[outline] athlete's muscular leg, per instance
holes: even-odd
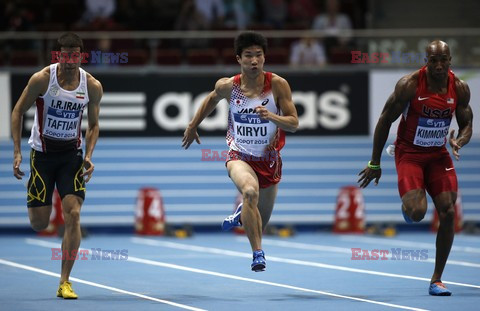
[[[426,213],[427,209],[427,201],[426,194],[424,189],[415,189],[407,192],[402,196],[402,210],[405,211],[408,216],[415,222],[420,222],[424,217]]]
[[[34,207],[30,207],[29,206],[28,211],[30,222],[32,229],[38,232],[43,230],[47,228],[49,224],[50,217],[52,210],[52,205],[46,205],[48,206]]]
[[[32,229],[38,232],[43,230],[48,227],[52,210],[52,202],[51,200],[55,185],[53,177],[52,166],[51,164],[45,156],[45,154],[32,150],[30,154],[30,174],[27,186],[28,210],[29,218]]]
[[[440,280],[453,243],[454,237],[454,218],[455,214],[454,207],[457,197],[457,193],[453,192],[443,192],[432,198],[439,217],[439,226],[436,239],[436,250],[435,269],[431,281]]]
[[[278,189],[278,184],[276,184],[266,188],[260,188],[259,195],[259,201],[258,206],[260,213],[262,221],[262,232],[268,223],[272,213],[277,193]]]
[[[241,216],[241,221],[251,245],[252,251],[261,249],[262,227],[262,222],[260,213],[258,208],[259,194],[259,186],[258,179],[254,171],[246,162],[238,160],[233,161],[228,161],[227,166],[228,172],[230,177],[242,195],[243,199],[243,206]]]
[[[60,284],[68,280],[76,258],[71,258],[73,251],[77,252],[80,245],[81,238],[80,219],[80,211],[83,201],[79,196],[69,194],[65,196],[62,201],[62,206],[65,223],[65,231],[62,243],[62,253],[69,256],[62,257],[61,277]]]

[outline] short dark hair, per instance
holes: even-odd
[[[241,33],[235,38],[234,47],[236,55],[241,56],[243,50],[247,48],[255,45],[260,46],[263,50],[264,54],[266,54],[268,45],[267,43],[267,39],[261,34],[253,31],[247,31]]]
[[[84,52],[84,47],[82,39],[76,34],[71,32],[69,32],[60,36],[57,40],[55,45],[55,49],[56,51],[60,51],[62,47],[73,48],[78,47],[80,48],[80,52]]]

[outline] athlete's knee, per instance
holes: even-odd
[[[65,223],[71,225],[76,224],[80,222],[80,211],[77,209],[71,209],[69,210],[64,212]]]
[[[405,205],[405,208],[407,213],[412,221],[416,222],[420,222],[425,216],[426,212],[426,208],[425,208],[422,206],[413,206]]]
[[[448,226],[453,225],[455,216],[455,208],[454,208],[457,198],[457,194],[452,192],[443,192],[438,195],[434,198],[434,202],[439,218],[440,223]]]
[[[405,211],[412,221],[416,222],[420,222],[424,218],[427,211],[427,201],[425,196],[425,192],[421,190],[415,190],[409,192],[402,197],[402,202],[405,208]]]
[[[442,207],[437,208],[437,210],[439,218],[439,222],[442,224],[446,224],[446,225],[455,223],[454,222],[455,214],[455,210],[453,204],[448,206],[442,208]]]
[[[249,202],[251,205],[254,204],[256,205],[258,203],[259,195],[259,191],[254,188],[255,187],[248,186],[247,188],[243,190],[243,200]]]
[[[421,209],[417,208],[415,210],[414,208],[410,216],[413,221],[416,222],[420,222],[424,217],[426,213],[427,212]]]
[[[48,227],[49,223],[49,218],[44,219],[36,218],[34,219],[30,219],[31,228],[35,231],[38,232],[45,230]]]

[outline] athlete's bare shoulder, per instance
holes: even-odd
[[[39,79],[45,79],[49,80],[50,76],[50,66],[47,66],[42,69],[34,74],[33,76],[35,76]]]
[[[91,73],[86,72],[87,83],[89,90],[92,86],[92,88],[101,88],[101,84],[100,81],[99,81],[90,74]]]
[[[412,88],[416,89],[416,88],[418,84],[419,70],[415,71],[402,77],[399,82],[405,87],[408,88]]]
[[[98,99],[99,101],[103,94],[103,88],[101,83],[89,73],[87,72],[86,71],[87,83],[87,87],[89,95],[91,99]]]
[[[395,87],[395,91],[394,92],[397,98],[405,100],[409,100],[415,96],[416,91],[418,83],[419,70],[416,71],[406,75],[401,78],[400,78]]]
[[[221,78],[216,82],[215,87],[215,92],[219,95],[224,98],[227,98],[230,94],[232,90],[233,85],[234,77],[223,77],[225,78]]]
[[[272,73],[272,88],[284,87],[288,85],[288,84],[287,80],[280,76],[274,73]]]
[[[277,74],[272,72],[272,80],[284,79],[279,75]]]
[[[50,66],[48,66],[33,74],[28,83],[29,88],[38,92],[38,95],[42,95],[47,91],[50,79]]]
[[[458,100],[458,104],[463,105],[468,105],[468,104],[470,100],[470,90],[468,84],[464,81],[455,76],[455,88]]]

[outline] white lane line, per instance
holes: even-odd
[[[448,259],[447,264],[452,265],[456,265],[463,266],[467,267],[480,268],[480,264],[463,261],[453,260]],[[431,258],[427,258],[426,262],[435,263],[435,259]]]
[[[369,303],[386,306],[394,308],[409,310],[425,311],[426,309],[417,308],[394,304],[365,299],[316,290],[283,284],[248,278],[242,277],[200,269],[183,266],[145,259],[129,256],[128,261],[155,266],[202,274],[237,280],[242,281],[289,289],[323,295],[338,298],[340,298]],[[27,238],[25,240],[28,244],[46,247],[57,247],[61,244],[35,239]],[[229,253],[233,256],[248,257],[250,259],[251,255],[243,253],[213,249],[212,250],[221,254]],[[135,243],[159,246],[148,242],[151,241],[156,242],[155,240],[136,238],[130,238]],[[177,246],[182,246],[187,247],[182,249],[192,250],[186,245],[178,244]],[[193,246],[189,246],[195,248],[204,249],[203,247]],[[168,244],[176,245],[178,243],[164,242]]]
[[[352,254],[351,248],[346,248],[331,246],[312,244],[300,243],[296,242],[284,241],[280,241],[269,239],[262,239],[262,244],[275,246],[292,248],[309,250],[313,250],[331,252],[347,254]],[[480,264],[471,262],[454,260],[448,259],[448,264],[455,265],[463,266],[467,267],[480,268]],[[425,260],[411,260],[417,262],[422,262],[435,263],[435,259],[429,258]],[[248,242],[241,238],[237,238],[237,240],[243,242]],[[418,245],[416,248],[418,249]]]
[[[137,293],[97,283],[88,281],[73,277],[70,277],[70,280],[80,283],[120,293],[137,297],[144,299],[162,303],[188,310],[201,311],[205,311],[205,309],[201,309],[165,300],[160,299]],[[13,262],[6,260],[0,258],[0,264],[2,264],[16,268],[22,269],[38,273],[55,277],[60,278],[60,274],[30,266]],[[59,243],[54,245],[59,246]]]
[[[388,303],[365,299],[322,291],[316,290],[284,284],[260,280],[236,276],[217,272],[182,266],[149,260],[133,257],[129,257],[129,261],[139,262],[138,263],[151,265],[174,269],[196,273],[243,281],[248,282],[255,283],[277,287],[318,294],[337,298],[341,298],[346,299],[363,302],[380,305],[401,309],[410,310],[426,310],[423,309]],[[248,255],[249,259],[252,256]]]
[[[282,258],[278,257],[268,256],[268,260],[271,261],[297,265],[336,270],[350,272],[374,275],[387,277],[409,279],[430,282],[429,278],[382,272],[347,267],[300,260]],[[240,257],[246,257],[251,258],[251,255],[234,251],[229,251],[222,249],[190,245],[156,240],[151,239],[134,237],[130,239],[134,243],[162,247],[172,248],[207,253]],[[469,284],[450,281],[442,281],[443,283],[466,287],[479,288],[480,290],[480,285]]]
[[[368,243],[394,245],[400,246],[411,247],[435,249],[435,245],[432,243],[423,243],[414,241],[396,240],[388,240],[380,238],[352,236],[342,236],[339,240],[348,241],[363,242]],[[454,246],[450,250],[458,252],[475,253],[480,253],[480,248],[459,246]]]
[[[309,250],[321,251],[341,253],[348,254],[353,254],[350,248],[339,247],[322,245],[312,244],[300,243],[298,242],[280,241],[269,239],[262,238],[262,244],[284,247],[300,249]],[[237,237],[236,240],[240,242],[248,242],[243,238]]]

